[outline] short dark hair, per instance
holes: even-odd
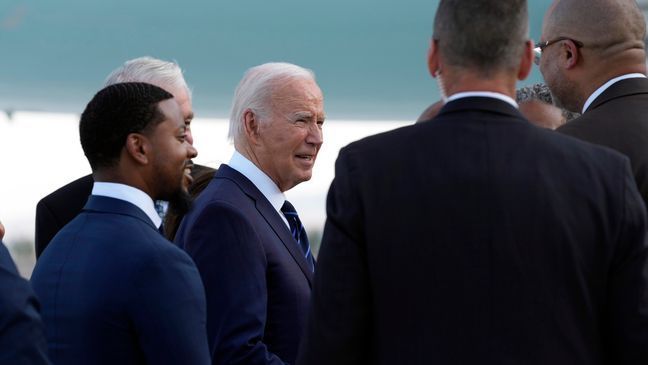
[[[434,34],[433,38],[437,41],[440,51],[447,62],[452,65],[476,70],[487,76],[491,72],[515,68],[520,63],[520,58],[524,51],[524,43],[528,38],[528,23],[527,0],[441,0],[435,16]]]
[[[79,127],[81,145],[93,171],[99,168],[113,166],[117,164],[122,149],[129,134],[143,132],[149,127],[153,127],[163,121],[165,117],[158,107],[159,102],[173,98],[172,94],[159,87],[146,83],[130,82],[110,85],[98,92],[88,104],[81,116]]]

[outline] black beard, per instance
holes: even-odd
[[[185,215],[191,208],[192,204],[192,199],[188,192],[183,189],[180,189],[175,193],[168,197],[169,207],[169,211],[177,216],[181,217]]]

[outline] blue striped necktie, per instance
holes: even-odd
[[[291,203],[286,200],[281,209],[282,212],[288,221],[292,235],[295,240],[301,249],[308,264],[312,271],[314,271],[314,260],[307,235],[295,209]]]

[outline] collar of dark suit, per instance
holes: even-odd
[[[252,182],[242,174],[226,164],[221,164],[214,176],[214,179],[228,179],[234,183],[249,197],[253,200],[258,211],[277,235],[295,260],[308,280],[309,285],[312,285],[312,271],[305,259],[302,250],[296,243],[287,226],[272,205]]]
[[[591,104],[587,109],[586,113],[596,108],[609,101],[622,97],[639,94],[648,94],[648,78],[630,78],[628,79],[624,79],[616,82],[610,86],[599,95]]]
[[[144,211],[143,211],[135,205],[129,202],[119,199],[104,196],[90,195],[90,196],[82,211],[89,211],[109,213],[131,216],[142,221],[157,231],[158,229]]]
[[[457,112],[464,112],[472,110],[477,111],[495,113],[524,119],[523,115],[514,107],[510,104],[497,98],[485,97],[479,96],[481,97],[466,97],[450,101],[445,104],[439,112],[439,116],[445,115]]]

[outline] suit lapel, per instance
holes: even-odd
[[[601,93],[592,103],[588,109],[588,111],[594,109],[607,102],[616,98],[639,94],[648,94],[648,78],[631,78],[627,79],[621,80],[613,84]]]
[[[241,190],[255,202],[256,209],[276,234],[298,265],[306,277],[310,286],[311,284],[313,274],[304,256],[300,247],[298,246],[285,223],[271,204],[252,182],[239,172],[224,164],[221,164],[214,178],[225,178],[230,180],[237,184]]]

